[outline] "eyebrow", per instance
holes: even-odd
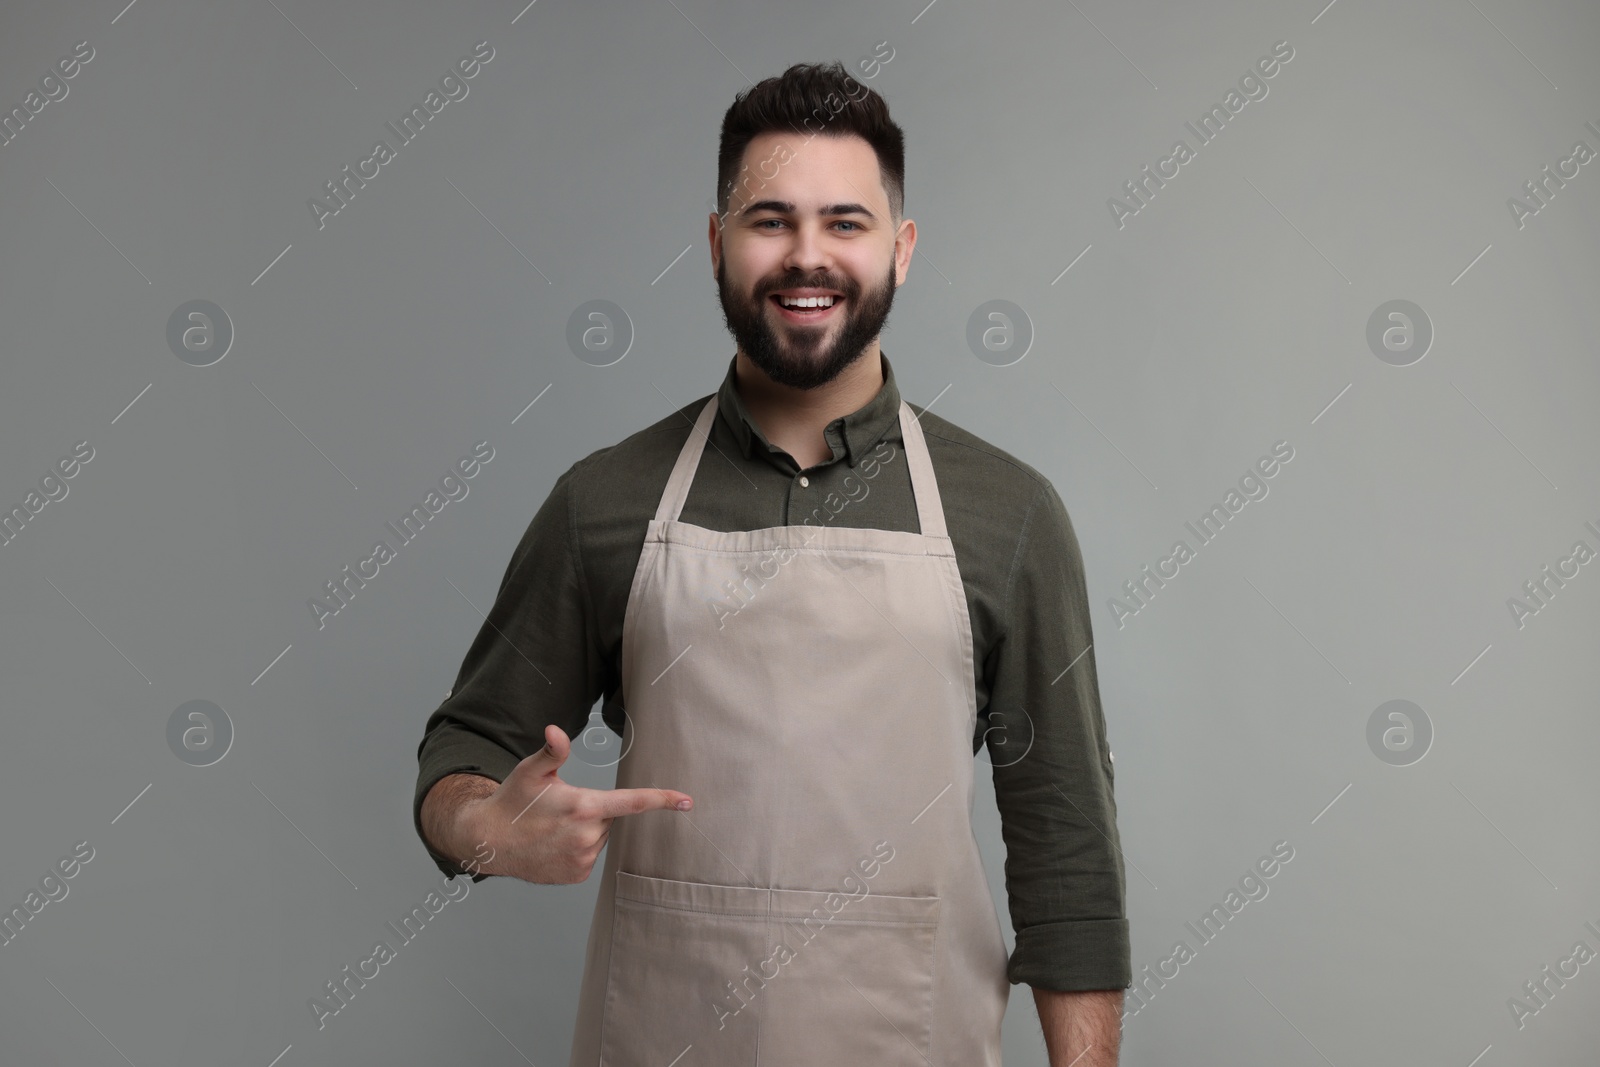
[[[852,202],[821,206],[816,213],[820,216],[861,215],[874,220],[877,216],[862,204]],[[796,205],[791,202],[772,199],[767,199],[750,204],[738,213],[742,215],[765,211],[774,211],[779,213],[792,215],[797,213]]]

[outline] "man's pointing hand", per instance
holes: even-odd
[[[573,884],[585,881],[608,837],[613,818],[653,810],[692,809],[692,797],[674,790],[649,788],[589,789],[562,782],[557,772],[570,755],[570,739],[560,727],[550,723],[545,730],[546,746],[520,761],[493,793],[472,802],[466,816],[474,840],[485,842],[493,849],[492,858],[480,866],[483,873],[510,876],[540,884]]]

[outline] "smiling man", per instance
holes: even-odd
[[[998,1065],[1010,983],[1031,985],[1052,1067],[1108,1067],[1118,1060],[1121,1000],[1131,975],[1111,760],[1098,693],[1082,561],[1062,499],[1037,469],[902,397],[878,337],[912,261],[917,225],[904,216],[904,140],[881,97],[832,65],[799,65],[738,95],[723,120],[709,250],[724,316],[737,346],[718,389],[567,469],[535,516],[508,566],[495,604],[421,741],[414,813],[419,834],[441,870],[556,884],[584,882],[605,851],[581,981],[570,1067],[646,1065]],[[1017,941],[1008,953],[971,822],[977,753],[987,747],[1002,824],[1008,904]],[[604,727],[622,735],[615,790],[576,788],[558,776],[599,697]]]

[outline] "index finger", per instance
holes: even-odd
[[[654,788],[623,788],[604,791],[597,804],[602,818],[611,818],[653,810],[692,810],[692,798],[679,791]]]

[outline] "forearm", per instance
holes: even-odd
[[[431,787],[422,804],[420,817],[426,842],[438,852],[460,865],[466,864],[475,873],[490,874],[480,864],[475,850],[479,842],[471,840],[470,821],[466,817],[472,804],[490,796],[500,785],[493,778],[470,773],[453,773],[442,778]]]
[[[1123,989],[1061,991],[1032,987],[1048,1053],[1050,1067],[1117,1067],[1121,1032],[1121,1017],[1124,994]]]

